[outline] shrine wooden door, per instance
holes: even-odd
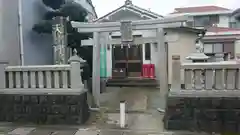
[[[112,64],[113,70],[115,70],[117,72],[122,72],[122,76],[129,77],[139,77],[141,76],[142,62],[142,45],[138,45],[124,46],[116,45],[113,47],[112,54],[113,66]],[[114,73],[113,76],[114,78]]]

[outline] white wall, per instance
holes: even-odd
[[[23,18],[23,23],[22,21],[23,30],[24,58],[25,65],[38,65],[53,64],[53,58],[52,35],[50,34],[41,35],[37,33],[32,30],[34,24],[38,23],[42,20],[45,13],[46,13],[46,9],[45,5],[43,5],[42,1],[36,0],[22,0],[22,6],[23,12],[22,10]]]
[[[143,64],[155,64],[156,62],[154,58],[155,58],[155,53],[157,49],[154,49],[154,45],[152,43],[151,46],[151,59],[150,60],[146,60],[145,57],[145,45],[142,45],[142,52],[143,60]],[[147,30],[143,30],[142,33],[143,33],[143,37],[156,37],[156,32],[155,31]]]
[[[19,65],[20,63],[20,51],[19,47],[18,28],[18,1],[16,0],[0,0],[0,41],[0,60],[7,61],[8,61],[10,65]]]
[[[32,31],[33,26],[41,20],[42,20],[43,16],[46,11],[44,6],[41,0],[22,0],[22,14],[23,20],[22,24],[23,30],[23,46],[25,63],[23,63],[27,65],[40,64],[52,64],[52,42],[51,35],[40,35]],[[20,52],[19,37],[19,33],[18,4],[18,0],[0,0],[0,56],[0,60],[7,61],[12,65],[20,65]]]
[[[1,40],[0,45],[0,60],[4,60],[1,58],[3,58],[1,54],[3,54],[4,50],[3,42],[2,37],[2,26],[3,28],[2,24],[2,20],[1,22],[2,18],[2,8],[3,10],[2,5],[2,1],[0,1],[0,42]]]
[[[230,17],[227,15],[220,15],[219,18],[219,22],[218,27],[229,27]]]

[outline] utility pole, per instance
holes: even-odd
[[[55,17],[53,21],[54,22],[52,27],[53,43],[53,47],[54,53],[53,51],[54,63],[57,64],[67,64],[68,60],[70,56],[70,51],[68,47],[67,46],[67,29],[66,25],[67,25],[68,18],[64,17],[57,16],[59,17]]]

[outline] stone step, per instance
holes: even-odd
[[[112,130],[114,129],[107,130],[109,129],[105,130],[107,129],[99,130],[81,130],[81,129],[77,131],[75,135],[174,135],[174,133],[172,132],[158,132],[154,131],[156,132],[152,131],[135,131],[116,129]]]
[[[0,135],[208,135],[203,133],[183,132],[176,132],[166,131],[162,132],[156,131],[149,131],[145,130],[137,131],[133,131],[125,129],[94,129],[74,128],[65,128],[57,127],[59,128],[40,127],[25,127],[21,126],[23,127],[14,127],[16,128],[10,127],[4,127],[4,128],[5,130],[0,132]],[[3,127],[0,127],[0,129],[3,128]]]
[[[157,87],[158,85],[157,84],[143,83],[110,83],[106,86],[111,87],[119,87],[117,86],[124,87],[141,87],[139,86],[144,87]]]
[[[16,128],[10,127],[4,127],[4,131],[3,129],[0,133],[0,135],[172,135],[175,133],[171,132],[167,132],[141,131],[135,131],[116,129],[104,129],[100,130],[96,129],[94,130],[90,129],[78,128],[72,128],[64,129],[59,128],[35,127],[14,127]],[[1,126],[0,128],[1,130]]]
[[[126,78],[122,79],[109,79],[107,82],[107,86],[124,86],[128,87],[133,86],[143,86],[150,87],[154,87],[158,86],[158,84],[156,80],[155,79],[151,79],[135,78]]]

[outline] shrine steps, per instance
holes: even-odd
[[[109,78],[106,84],[108,87],[157,87],[158,85],[157,81],[156,79],[144,78],[111,78],[110,80]]]

